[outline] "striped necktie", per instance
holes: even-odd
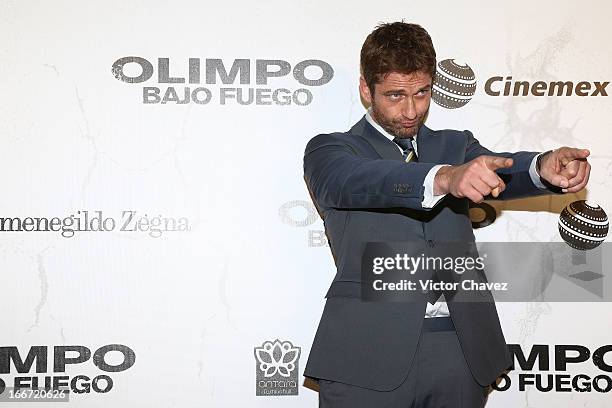
[[[418,158],[414,150],[412,142],[413,138],[412,137],[408,138],[400,138],[396,137],[392,140],[402,149],[402,152],[405,162],[418,162]]]

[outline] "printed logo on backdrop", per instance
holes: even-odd
[[[55,232],[65,238],[73,238],[77,233],[88,232],[113,232],[142,234],[154,238],[159,238],[166,233],[191,231],[188,218],[159,215],[151,215],[147,213],[134,210],[125,210],[112,217],[100,210],[79,210],[66,216],[0,217],[0,232]]]
[[[471,100],[475,93],[476,89],[476,80],[474,72],[469,65],[458,62],[452,59],[448,59],[438,62],[432,92],[432,98],[434,102],[443,107],[449,109],[455,109],[464,106]]]
[[[484,92],[487,96],[498,97],[564,97],[608,96],[607,88],[611,81],[586,81],[566,80],[548,81],[526,78],[516,79],[511,75],[495,75],[485,81],[483,87]],[[477,88],[476,76],[472,68],[467,64],[454,59],[446,59],[438,62],[432,90],[432,98],[435,103],[446,109],[456,109],[465,106],[475,95]]]
[[[279,217],[282,223],[293,227],[302,228],[308,227],[306,234],[307,247],[328,247],[329,245],[324,229],[319,228],[315,229],[309,228],[321,220],[315,207],[310,201],[302,200],[294,200],[284,203],[279,209]]]
[[[291,342],[287,341],[282,342],[277,339],[273,341],[266,341],[260,346],[254,348],[254,352],[256,361],[256,396],[273,396],[298,395],[298,381],[299,367],[300,347],[295,347]]]
[[[335,74],[330,63],[316,59],[307,59],[293,64],[282,59],[235,59],[231,60],[214,58],[194,58],[171,60],[164,57],[157,58],[156,65],[143,57],[137,56],[128,56],[117,59],[112,65],[111,73],[116,79],[129,84],[142,84],[142,104],[196,104],[205,105],[210,103],[222,105],[236,104],[241,105],[290,105],[305,106],[312,103],[314,96],[310,88],[322,86],[330,82]],[[295,88],[271,87],[277,78],[293,79]],[[174,73],[179,65],[189,73],[185,76],[178,76]]]
[[[45,345],[31,346],[26,354],[20,353],[19,346],[0,346],[0,402],[15,399],[25,399],[28,395],[32,400],[34,394],[23,392],[30,390],[57,390],[67,394],[104,394],[112,391],[115,386],[115,380],[120,379],[123,372],[131,368],[135,363],[136,356],[134,351],[129,347],[119,344],[110,344],[98,348],[94,352],[88,347],[80,345],[66,346],[49,346]],[[89,374],[92,368],[96,368],[100,371],[95,376],[78,373],[86,367]],[[67,375],[68,370],[71,374]]]
[[[532,346],[528,353],[518,344],[509,344],[508,346],[513,359],[513,371],[503,375],[491,386],[498,391],[507,391],[511,389],[523,392],[530,390],[536,390],[541,392],[609,393],[612,389],[612,345],[606,345],[596,348],[576,344],[570,345],[558,345],[536,344]],[[594,375],[580,371],[588,369],[592,372],[594,368],[599,372]]]

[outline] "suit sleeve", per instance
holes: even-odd
[[[512,199],[555,193],[550,189],[542,189],[535,185],[529,172],[529,168],[533,160],[540,152],[535,152],[521,151],[513,153],[507,152],[493,152],[482,146],[469,130],[465,130],[466,138],[466,153],[464,163],[472,160],[481,155],[488,155],[509,158],[513,158],[513,166],[495,171],[506,184],[506,189],[499,195],[498,199]],[[491,195],[486,199],[494,199]]]
[[[332,134],[322,134],[311,139],[307,145],[304,158],[304,177],[308,188],[314,200],[320,208],[340,208],[344,209],[405,207],[415,209],[430,210],[422,207],[424,189],[423,184],[425,177],[435,163],[406,163],[396,160],[361,158],[348,143]]]

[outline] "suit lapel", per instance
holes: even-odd
[[[368,123],[365,116],[351,128],[350,133],[354,134],[364,139],[377,153],[382,159],[387,159],[403,161],[403,157],[400,151],[396,145],[386,137],[378,132],[373,126]]]
[[[441,150],[437,138],[432,130],[423,125],[419,129],[416,140],[419,160],[419,162],[430,163],[441,163]]]
[[[403,161],[403,157],[397,146],[385,136],[381,134],[371,125],[366,121],[365,116],[351,128],[350,133],[354,134],[362,138],[376,151],[380,158]],[[441,151],[437,138],[432,130],[423,125],[418,130],[417,141],[418,158],[419,162],[432,163],[441,163]]]

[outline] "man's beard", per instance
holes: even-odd
[[[372,117],[384,130],[393,136],[401,139],[413,137],[417,134],[419,129],[424,122],[425,115],[418,118],[418,122],[412,127],[407,128],[401,124],[399,120],[387,117],[379,111],[376,105],[372,100]]]

